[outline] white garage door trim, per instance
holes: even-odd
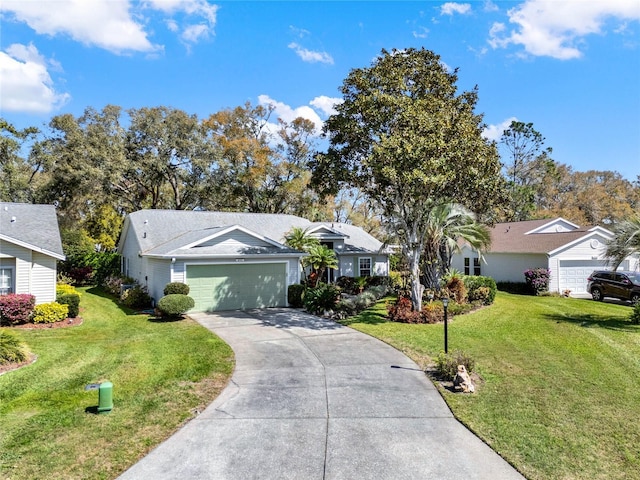
[[[194,262],[185,264],[185,282],[192,287],[191,295],[196,302],[196,307],[191,311],[214,311],[287,306],[287,285],[289,263],[285,261],[235,262],[218,262],[214,263]],[[199,291],[194,278],[190,282],[189,273],[194,268],[210,268],[212,274],[210,288],[206,284],[201,286],[205,291]],[[230,275],[224,275],[231,266],[232,269],[244,270],[235,279]],[[258,270],[260,266],[279,267],[275,273],[272,267],[263,273]],[[270,277],[268,281],[260,280],[262,274],[268,277],[277,276],[275,280]],[[218,297],[223,289],[225,298]],[[247,269],[255,269],[259,271],[246,272]],[[215,273],[216,267],[224,271]],[[223,275],[214,275],[218,273]],[[220,286],[224,284],[224,288]]]
[[[588,295],[587,288],[587,277],[595,270],[610,269],[606,266],[606,262],[602,260],[559,260],[559,290],[562,294],[565,290],[570,290],[572,295]]]

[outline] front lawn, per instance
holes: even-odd
[[[226,384],[232,370],[233,356],[231,349],[212,333],[188,319],[175,322],[152,322],[149,315],[125,311],[98,290],[82,290],[81,311],[83,325],[64,328],[14,331],[38,357],[34,364],[0,376],[0,478],[21,479],[67,479],[76,478],[113,479],[214,399]],[[107,414],[86,413],[85,409],[97,406],[98,391],[84,391],[85,385],[106,380],[113,382],[113,411]]]
[[[476,362],[476,370],[485,381],[474,394],[457,394],[441,389],[443,395],[455,415],[530,479],[640,479],[640,326],[629,323],[631,307],[570,298],[517,296],[499,292],[494,305],[467,315],[456,317],[449,325],[449,351],[462,350],[472,355]],[[384,304],[380,301],[376,307],[346,322],[352,327],[381,339],[406,353],[424,367],[443,350],[443,325],[411,325],[386,322]]]

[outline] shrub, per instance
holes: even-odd
[[[305,292],[304,299],[304,308],[311,313],[316,314],[335,309],[337,303],[340,297],[341,289],[335,285],[325,284],[320,284],[315,288],[309,289]]]
[[[423,323],[427,323],[432,324],[444,321],[444,308],[442,303],[438,302],[429,302],[431,303],[424,304],[420,313],[423,319]],[[450,307],[455,303],[451,302],[448,309],[449,317],[453,316]]]
[[[56,302],[49,303],[41,304],[35,306],[33,313],[33,323],[55,323],[64,320],[68,315],[68,306],[60,304]]]
[[[7,294],[9,295],[0,296],[0,324],[5,324],[12,325],[22,323],[27,323],[30,319],[35,306],[35,296],[28,294]]]
[[[148,293],[147,288],[139,285],[134,285],[133,287],[123,291],[120,297],[120,301],[126,306],[130,308],[146,308],[151,306],[152,300]]]
[[[449,297],[453,299],[456,303],[460,304],[467,301],[467,290],[465,286],[463,278],[457,275],[452,275],[446,282],[445,287],[449,294]]]
[[[72,318],[76,318],[79,314],[80,295],[77,293],[63,293],[57,295],[56,300],[57,303],[68,306],[68,317]]]
[[[335,309],[339,311],[344,313],[348,316],[354,315],[358,313],[358,306],[357,308],[355,297],[351,297],[347,298],[343,298],[337,302]]]
[[[374,293],[368,290],[361,293],[355,297],[355,305],[358,310],[363,310],[369,307],[375,303],[377,299]]]
[[[171,282],[166,285],[163,292],[165,296],[168,295],[175,294],[188,295],[190,291],[189,285],[181,282]]]
[[[72,278],[75,285],[88,285],[92,283],[93,279],[93,268],[90,266],[81,266],[72,268],[65,273]]]
[[[633,307],[633,310],[630,316],[630,319],[633,324],[640,324],[640,300],[638,303],[637,301]]]
[[[306,287],[301,284],[293,284],[288,286],[288,302],[292,307],[297,308],[301,308],[304,304],[304,296]]]
[[[341,288],[343,292],[352,295],[359,293],[357,283],[354,277],[341,276],[336,279],[335,285]]]
[[[19,339],[9,332],[0,331],[0,365],[4,364],[22,362],[27,359],[27,353],[26,346]]]
[[[498,290],[509,293],[514,294],[524,295],[529,293],[529,288],[526,282],[497,282],[497,286]]]
[[[469,355],[461,351],[454,351],[456,352],[446,354],[442,351],[436,359],[436,371],[439,377],[443,379],[452,380],[456,377],[457,370],[458,365],[464,365],[468,373],[471,373],[475,367],[475,360]]]
[[[535,268],[533,269],[525,270],[524,274],[526,282],[532,294],[538,295],[543,292],[548,291],[550,276],[551,273],[549,269],[543,268]]]
[[[169,294],[158,300],[157,308],[164,317],[177,317],[182,315],[195,306],[194,299],[184,294]]]
[[[106,279],[111,276],[117,275],[120,269],[120,255],[114,252],[106,252],[102,251],[98,252],[93,251],[84,258],[87,265],[91,267],[92,271],[92,280],[99,285],[103,285]]]
[[[413,310],[411,300],[407,297],[401,296],[395,302],[387,305],[388,317],[391,321],[403,323],[415,324],[426,323],[436,323],[438,320],[433,321],[432,315],[428,314],[424,315],[424,311],[420,312]]]
[[[79,296],[80,298],[81,294],[73,285],[61,283],[56,284],[56,295],[70,294],[74,294]]]
[[[491,277],[481,276],[464,276],[463,279],[467,292],[467,301],[480,303],[484,305],[489,305],[494,302],[497,289],[496,283]]]
[[[121,275],[111,275],[104,280],[103,284],[103,288],[109,293],[115,296],[120,296],[122,287],[122,285],[129,285],[137,283],[133,278]]]

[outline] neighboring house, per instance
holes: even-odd
[[[40,205],[0,202],[0,295],[12,293],[34,295],[38,304],[55,301],[56,297],[57,262],[65,259],[61,242],[55,207],[50,205]]]
[[[169,210],[141,210],[126,217],[118,248],[122,258],[122,272],[147,287],[150,295],[156,302],[162,297],[165,285],[170,282],[183,282],[190,286],[190,295],[195,301],[194,311],[210,311],[283,306],[287,306],[287,286],[300,282],[301,274],[300,260],[305,254],[284,245],[284,237],[294,227],[303,228],[335,251],[339,260],[339,271],[330,273],[329,282],[340,276],[388,275],[388,255],[382,252],[383,244],[358,227],[336,223],[312,223],[305,219],[291,215]]]
[[[608,269],[607,259],[604,255],[607,241],[613,237],[613,232],[601,227],[581,228],[577,225],[562,218],[537,220],[496,224],[491,231],[491,248],[483,254],[483,260],[479,260],[478,253],[465,244],[462,248],[462,252],[454,255],[451,267],[469,275],[482,275],[491,277],[497,282],[525,282],[524,271],[533,268],[548,268],[551,272],[549,291],[562,293],[570,289],[571,295],[586,296],[587,277],[596,269]],[[618,268],[626,270],[640,270],[638,258],[630,257]]]

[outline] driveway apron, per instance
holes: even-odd
[[[456,420],[433,385],[415,363],[393,348],[369,336],[327,320],[290,309],[268,309],[245,312],[236,311],[211,314],[192,314],[193,318],[225,340],[235,351],[236,367],[229,385],[205,410],[122,475],[121,479],[149,480],[168,479],[279,479],[313,480],[330,479],[438,479],[523,479],[518,472]]]

